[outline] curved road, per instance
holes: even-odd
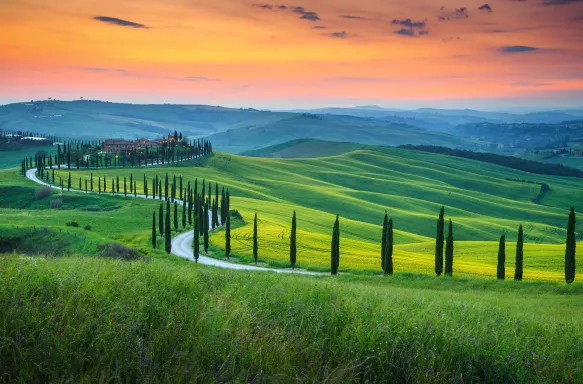
[[[236,270],[259,271],[264,271],[282,273],[289,273],[309,275],[326,275],[328,274],[314,272],[286,269],[264,268],[251,265],[240,264],[236,264],[219,260],[199,254],[198,262],[205,265],[209,265],[217,267]],[[188,231],[177,236],[172,239],[172,254],[179,257],[194,261],[193,249],[192,245],[194,237],[193,231]],[[51,185],[41,180],[36,177],[37,168],[32,168],[26,171],[26,178],[30,179],[38,184],[45,185],[55,189],[61,190],[61,186]],[[153,199],[153,197],[139,194],[135,196],[132,194],[128,194],[127,197],[133,197]],[[95,194],[97,192],[88,192],[72,189],[68,192],[83,193],[91,193]],[[113,196],[120,196],[125,197],[123,194],[117,194]],[[177,203],[182,205],[182,201],[176,200]],[[210,211],[209,213],[209,221],[212,219]],[[104,195],[108,195],[106,192]]]

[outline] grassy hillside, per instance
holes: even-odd
[[[30,157],[34,158],[35,154],[40,151],[45,152],[48,154],[55,154],[57,151],[56,147],[50,146],[41,146],[37,147],[28,148],[16,151],[0,151],[0,169],[11,168],[15,167],[20,166],[22,160],[26,157]]]
[[[443,133],[426,131],[404,124],[393,124],[369,118],[361,118],[349,116],[319,115],[302,114],[304,115],[295,115],[267,124],[259,126],[249,126],[243,129],[231,130],[211,135],[209,139],[215,148],[232,153],[238,153],[279,144],[298,139],[317,139],[330,141],[349,142],[372,145],[432,144],[450,147],[458,146],[471,147],[475,144],[467,140]]]
[[[565,285],[434,278],[399,274],[389,278],[353,277],[320,278],[212,269],[168,256],[157,256],[149,262],[125,262],[88,257],[33,258],[16,254],[0,256],[0,339],[1,380],[7,382],[299,382],[385,383],[404,382],[427,383],[476,382],[492,383],[581,382],[583,373],[581,284]]]
[[[360,149],[364,149],[369,146],[361,144],[346,142],[336,142],[313,139],[298,139],[283,143],[241,153],[242,156],[278,158],[310,158],[331,156],[338,155]]]
[[[140,191],[143,173],[151,180],[156,173],[163,177],[165,173],[180,175],[191,181],[197,178],[227,186],[231,192],[233,208],[239,210],[247,223],[251,223],[254,212],[259,214],[260,261],[274,265],[287,266],[290,222],[293,210],[298,212],[298,262],[301,267],[326,271],[329,267],[330,236],[335,214],[341,214],[341,271],[379,271],[380,240],[382,219],[385,209],[395,222],[395,268],[400,271],[432,273],[435,224],[440,205],[446,206],[446,219],[453,219],[456,244],[455,274],[495,277],[497,242],[500,235],[507,234],[507,268],[509,276],[513,273],[514,242],[519,224],[525,225],[525,279],[563,279],[564,242],[566,235],[567,209],[572,205],[583,208],[583,184],[580,180],[531,174],[477,161],[393,148],[382,148],[376,151],[360,150],[341,155],[314,159],[273,159],[242,157],[217,153],[193,168],[186,162],[177,167],[170,167],[134,170],[100,170],[94,172],[94,177],[128,176],[134,172]],[[252,248],[251,234],[252,226],[247,224],[233,231],[233,252],[244,261],[249,261]],[[210,237],[217,257],[221,255],[225,237],[220,232]],[[551,189],[540,197],[540,205],[531,200],[540,194],[540,185],[534,183],[547,183]],[[89,177],[88,171],[73,171],[73,180]],[[141,225],[147,237],[150,219],[146,213]],[[59,174],[66,178],[66,171]]]

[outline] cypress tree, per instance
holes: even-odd
[[[506,259],[505,250],[505,234],[500,237],[498,254],[497,271],[497,279],[502,280],[506,279],[505,278],[505,257]]]
[[[209,238],[209,222],[208,218],[209,216],[208,214],[209,210],[208,203],[209,202],[205,203],[204,212],[204,217],[203,221],[204,229],[203,237],[204,245],[204,250],[206,254],[208,254]]]
[[[157,188],[159,199],[160,200],[162,200],[162,182],[163,181],[159,180],[158,189]]]
[[[226,221],[225,236],[226,244],[225,249],[226,253],[226,257],[229,258],[231,253],[230,236],[230,212],[226,212]]]
[[[443,271],[443,265],[444,261],[443,259],[444,237],[444,208],[442,205],[437,223],[436,245],[435,250],[435,272],[437,276],[441,275]]]
[[[127,181],[125,176],[124,178],[124,182],[123,186],[124,196],[127,196]]]
[[[101,177],[99,177],[98,180],[98,193],[101,194]]]
[[[451,219],[449,221],[448,235],[446,240],[445,259],[445,275],[452,276],[453,272],[453,268],[454,246],[453,231],[453,227]]]
[[[331,250],[331,275],[338,275],[339,259],[339,241],[340,237],[339,226],[339,217],[337,214],[336,220],[334,224],[333,230]]]
[[[93,174],[91,172],[90,177],[90,188],[91,192],[93,192],[94,186],[93,178]]]
[[[385,260],[384,273],[389,275],[393,275],[393,223],[392,218],[388,220],[386,235],[386,240],[385,247],[386,245],[385,256]]]
[[[180,192],[179,197],[181,201],[183,198],[183,179],[182,175],[180,175],[179,180],[179,184]]]
[[[522,224],[520,224],[518,232],[517,244],[516,247],[515,270],[514,280],[521,281],[523,277],[523,229]]]
[[[68,191],[70,191],[71,185],[71,174],[69,171],[68,177],[68,181],[67,188],[68,186]]]
[[[194,237],[193,243],[194,251],[193,249],[194,257],[195,261],[198,262],[199,255],[200,249],[200,242],[198,224],[198,218],[195,214],[194,221],[193,239]]]
[[[292,217],[292,221],[290,237],[290,264],[292,269],[295,269],[296,259],[297,246],[296,239],[296,213],[295,210]]]
[[[176,184],[177,182],[176,175],[173,175],[173,182],[171,192],[171,197],[173,201],[176,199]]]
[[[153,214],[152,229],[152,245],[155,250],[156,247],[156,214],[154,210]]]
[[[178,231],[178,224],[179,226],[178,220],[178,216],[177,203],[178,202],[174,201],[174,218],[173,216],[174,227],[175,231]]]
[[[163,209],[163,205],[161,202],[159,209],[159,232],[161,236],[164,235],[164,220],[163,222],[164,214]]]
[[[119,193],[120,189],[119,184],[119,176],[116,176],[116,193]]]
[[[168,197],[168,191],[169,187],[168,174],[166,172],[165,180],[165,184],[164,190],[165,192],[164,197],[167,201]]]
[[[253,255],[255,263],[256,264],[257,264],[258,258],[258,248],[257,229],[257,213],[255,213],[254,219],[253,246]]]
[[[143,188],[145,197],[148,198],[148,184],[147,179],[144,174],[144,186]]]
[[[388,214],[385,212],[383,224],[381,243],[381,267],[385,272],[386,245],[387,238],[388,218]]]
[[[130,174],[130,193],[133,193],[133,187],[134,183],[133,178],[133,174]]]
[[[167,254],[171,253],[171,230],[170,209],[170,204],[168,199],[167,201],[166,209],[165,228],[165,250]]]
[[[105,194],[107,191],[107,184],[106,177],[104,174],[103,183],[103,190]]]
[[[134,181],[134,185],[133,189],[134,193],[134,197],[137,197],[137,181]]]
[[[575,279],[576,267],[575,252],[576,254],[576,235],[575,228],[576,220],[574,208],[575,207],[571,207],[569,216],[568,220],[567,233],[566,247],[565,256],[565,279],[568,284],[572,283]]]
[[[186,201],[183,201],[182,208],[183,206],[182,213],[182,224],[183,230],[186,226],[186,213],[187,205]]]

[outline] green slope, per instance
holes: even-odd
[[[473,142],[443,133],[421,130],[408,125],[387,123],[382,121],[348,116],[338,116],[328,115],[324,116],[303,114],[305,115],[296,115],[267,124],[251,126],[245,128],[227,131],[211,135],[209,139],[215,148],[232,153],[239,153],[300,139],[316,139],[329,141],[348,142],[371,145],[390,145],[395,146],[407,144],[430,144],[451,147],[460,147],[469,148],[474,146]]]
[[[443,204],[446,208],[446,216],[454,221],[456,245],[456,263],[459,273],[474,275],[494,275],[497,240],[501,234],[506,234],[508,241],[508,269],[512,266],[513,241],[519,224],[524,224],[528,256],[525,266],[527,276],[550,279],[561,279],[567,210],[570,206],[583,207],[583,181],[575,179],[535,175],[476,161],[402,149],[384,148],[376,151],[360,150],[337,156],[311,159],[274,159],[243,157],[216,153],[201,166],[191,167],[186,163],[178,167],[132,170],[100,170],[94,172],[94,177],[135,174],[140,190],[143,172],[150,181],[155,174],[183,175],[187,180],[202,179],[229,187],[233,200],[232,206],[240,211],[247,223],[251,223],[253,214],[258,211],[260,222],[260,254],[264,261],[283,266],[287,259],[289,221],[294,209],[298,212],[299,253],[298,260],[302,266],[325,270],[329,264],[329,241],[334,216],[340,213],[342,230],[342,270],[378,270],[379,241],[384,210],[395,220],[396,254],[400,270],[431,272],[436,215]],[[247,225],[233,232],[235,253],[246,258],[251,254],[251,227]],[[522,180],[548,184],[551,190],[541,198],[541,204],[533,204],[532,199],[540,193],[540,185],[512,180]],[[219,250],[223,245],[223,236],[219,233],[211,237],[211,241]],[[73,178],[90,176],[87,171],[74,171]],[[146,214],[144,221],[146,226],[149,221]]]
[[[331,156],[338,155],[359,149],[363,149],[367,147],[366,145],[347,142],[335,142],[313,139],[297,139],[280,144],[243,152],[240,155],[244,156],[278,158],[310,158]]]

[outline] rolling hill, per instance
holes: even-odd
[[[274,159],[245,157],[216,153],[202,163],[182,163],[173,167],[145,169],[123,169],[93,170],[93,177],[129,177],[133,173],[141,191],[143,173],[150,181],[154,175],[182,175],[188,180],[201,179],[229,187],[232,198],[232,207],[238,210],[247,224],[233,231],[233,252],[248,262],[251,252],[251,222],[255,211],[259,216],[261,259],[273,265],[285,265],[287,257],[289,221],[295,209],[298,214],[298,262],[303,267],[319,270],[326,269],[329,264],[329,239],[335,215],[340,213],[342,233],[342,254],[341,269],[353,271],[378,271],[380,227],[385,210],[394,219],[396,231],[396,267],[401,271],[432,273],[435,222],[440,206],[446,206],[446,218],[453,220],[456,245],[456,274],[494,276],[499,235],[506,234],[509,242],[514,241],[519,224],[524,224],[526,240],[525,273],[526,278],[561,279],[562,275],[567,209],[572,205],[583,207],[583,184],[577,179],[532,174],[472,160],[394,148],[381,148],[377,150],[362,149],[335,156],[307,159]],[[219,254],[225,238],[219,233],[211,236],[211,242]],[[72,171],[73,180],[89,178],[89,170]],[[545,183],[551,188],[541,195],[541,185],[536,183]],[[59,171],[57,177],[67,177],[67,172]],[[148,211],[142,220],[149,222]],[[538,196],[539,205],[531,201]],[[509,256],[508,269],[513,264]],[[509,255],[513,246],[508,243]]]
[[[314,139],[343,142],[350,142],[371,145],[390,145],[394,146],[408,144],[432,143],[436,145],[452,147],[474,148],[478,143],[444,133],[429,131],[404,124],[395,124],[371,118],[364,118],[349,116],[300,114],[260,126],[253,126],[214,134],[208,137],[217,149],[231,153],[239,153],[300,139]]]

